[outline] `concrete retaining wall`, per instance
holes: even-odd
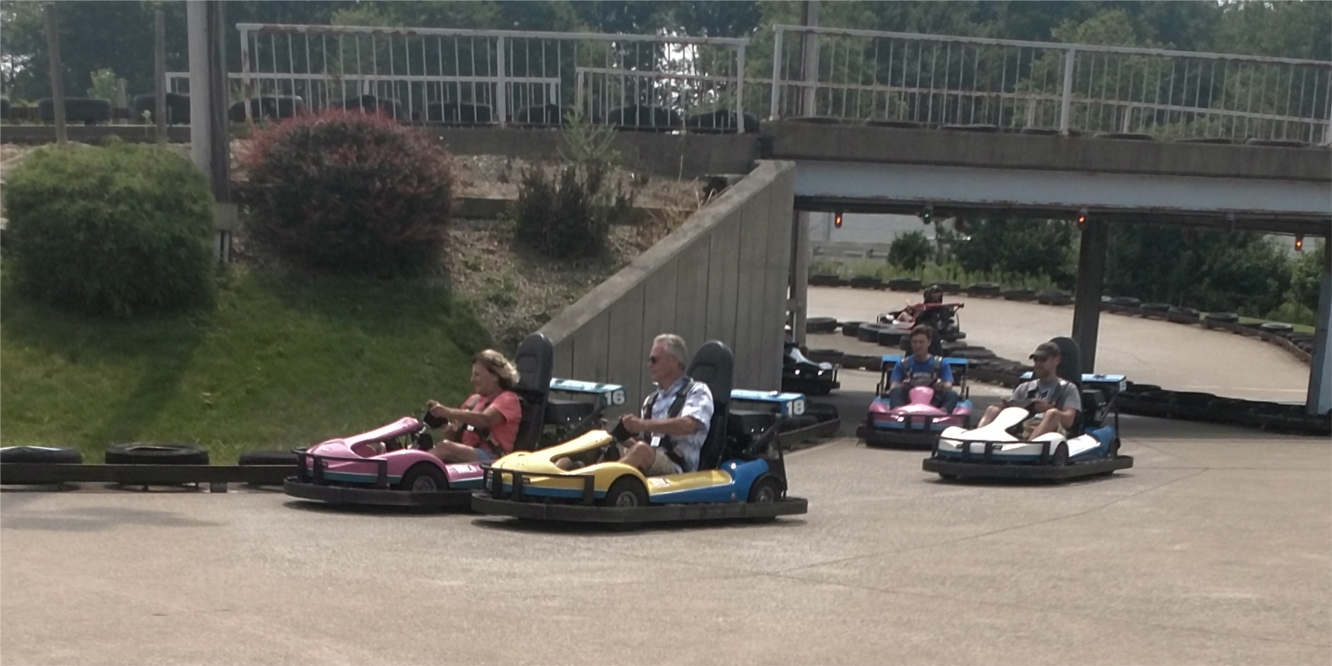
[[[683,336],[692,352],[706,340],[719,339],[736,352],[735,386],[763,390],[780,389],[783,334],[791,252],[795,165],[789,162],[761,161],[751,173],[626,267],[547,323],[541,330],[556,343],[556,376],[625,385],[631,407],[638,405],[650,386],[645,364],[655,335],[670,332]]]

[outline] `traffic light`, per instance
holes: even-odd
[[[1294,246],[1295,252],[1302,252],[1303,247],[1304,243],[1304,238],[1303,234],[1297,234],[1295,238]]]
[[[1079,212],[1076,219],[1077,224],[1080,229],[1084,227],[1086,223],[1088,215],[1088,212],[1086,208],[1082,208]]]
[[[834,227],[840,229],[843,223],[843,211],[836,211],[833,219],[834,223]]]
[[[927,225],[931,223],[932,217],[933,208],[932,204],[927,204],[923,209],[920,215],[923,223]]]

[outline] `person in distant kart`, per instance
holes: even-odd
[[[952,370],[942,357],[931,355],[929,351],[933,338],[932,328],[919,324],[911,330],[909,339],[911,354],[903,357],[894,367],[890,379],[888,399],[890,408],[895,408],[909,403],[909,389],[918,386],[928,386],[934,389],[932,404],[947,413],[951,413],[961,398],[952,388],[954,380]]]
[[[512,451],[521,419],[521,405],[517,394],[511,390],[518,380],[518,371],[512,362],[495,350],[487,349],[476,354],[473,359],[471,381],[475,393],[466,400],[461,408],[449,408],[431,399],[427,404],[427,421],[432,425],[449,422],[442,440],[430,451],[446,463],[475,462],[488,463]]]
[[[714,409],[713,397],[707,384],[686,376],[688,350],[684,340],[676,334],[661,334],[654,339],[648,360],[649,375],[658,390],[648,396],[643,405],[642,416],[625,415],[619,420],[625,431],[636,436],[624,444],[620,462],[636,467],[647,476],[664,475],[696,471],[702,447],[707,438]]]
[[[980,428],[992,422],[1003,409],[1012,406],[1030,408],[1035,419],[1028,421],[1024,437],[1029,440],[1050,432],[1065,434],[1071,429],[1081,408],[1081,398],[1076,385],[1059,377],[1056,372],[1061,359],[1061,349],[1053,342],[1040,343],[1030,357],[1033,362],[1033,379],[1016,387],[1010,397],[1003,400],[1000,405],[988,407],[979,424]]]

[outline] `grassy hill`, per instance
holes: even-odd
[[[421,280],[380,281],[238,271],[225,279],[214,311],[140,321],[120,322],[74,317],[15,298],[5,286],[0,324],[0,445],[75,446],[91,461],[99,461],[106,445],[130,441],[189,442],[207,446],[215,463],[233,462],[241,450],[293,447],[374,427],[421,409],[428,398],[457,403],[469,393],[470,354],[490,344],[490,336],[467,306],[461,306],[442,288]]]

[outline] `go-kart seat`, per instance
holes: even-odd
[[[1099,426],[1101,422],[1101,412],[1106,403],[1103,393],[1099,390],[1083,388],[1081,381],[1082,371],[1080,348],[1076,341],[1067,337],[1057,337],[1049,340],[1061,349],[1061,362],[1056,372],[1059,377],[1073,383],[1078,388],[1082,403],[1081,408],[1070,431],[1070,436],[1081,435],[1087,428]]]
[[[553,374],[554,348],[549,338],[542,333],[533,333],[521,342],[513,359],[519,374],[519,380],[512,389],[520,398],[522,416],[514,444],[514,450],[534,450],[537,446],[545,423],[549,388]]]
[[[707,385],[713,395],[714,409],[707,437],[700,451],[698,470],[715,468],[719,464],[726,440],[730,397],[733,386],[733,374],[734,358],[730,349],[722,342],[714,340],[705,343],[696,351],[686,372],[688,376]]]

